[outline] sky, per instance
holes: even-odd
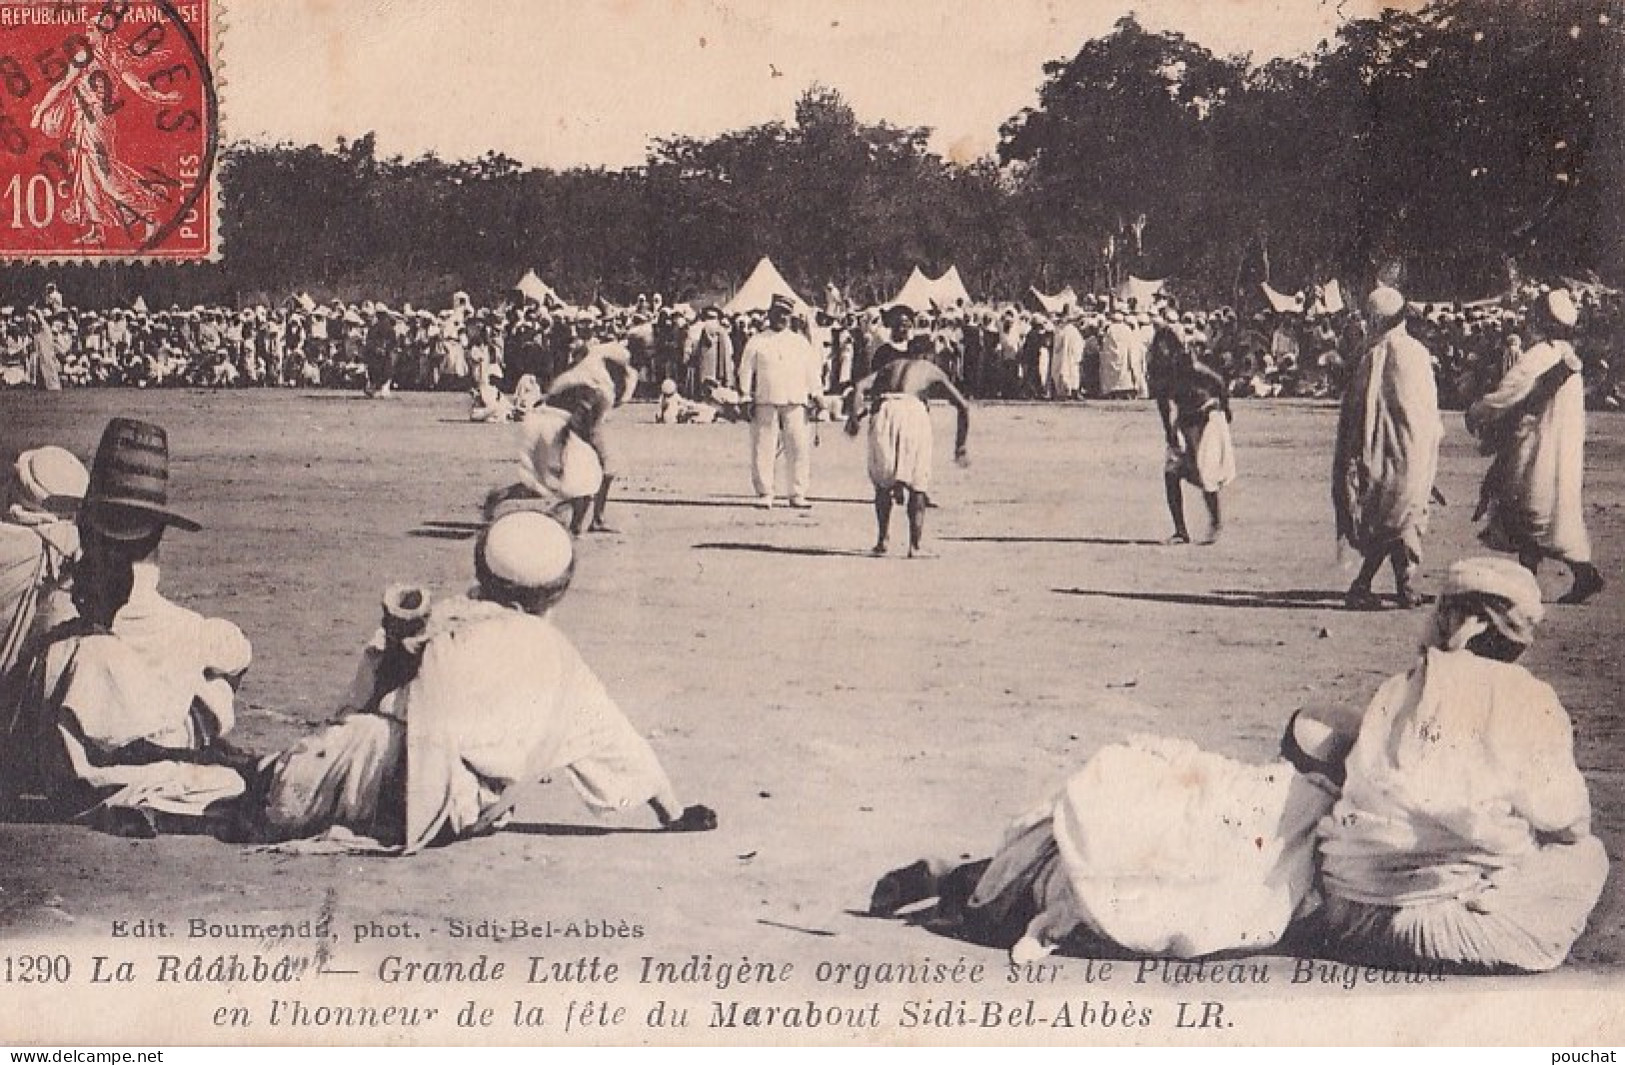
[[[497,150],[531,166],[624,168],[642,162],[652,139],[675,134],[702,137],[793,116],[794,100],[814,82],[840,90],[863,122],[932,127],[935,150],[965,161],[993,151],[1001,122],[1036,102],[1045,61],[1070,58],[1085,40],[1105,34],[1130,9],[1149,31],[1177,30],[1220,55],[1251,54],[1255,62],[1306,52],[1334,33],[1341,18],[1373,14],[1374,0],[724,0],[236,0],[227,7],[219,72],[227,138],[325,144],[375,131],[381,154],[466,159]]]

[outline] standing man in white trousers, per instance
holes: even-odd
[[[820,361],[806,336],[788,328],[795,306],[785,295],[774,295],[768,310],[768,329],[754,335],[746,344],[740,362],[740,390],[752,402],[751,435],[753,485],[761,508],[771,508],[774,503],[776,458],[782,433],[791,466],[789,505],[796,509],[809,509],[811,453],[807,419],[807,403],[821,392]]]

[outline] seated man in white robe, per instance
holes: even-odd
[[[1560,967],[1599,899],[1609,868],[1603,845],[1591,834],[1587,785],[1574,763],[1572,725],[1552,689],[1512,662],[1529,645],[1542,614],[1539,587],[1527,571],[1507,559],[1469,559],[1451,567],[1420,662],[1389,680],[1360,714],[1333,710],[1293,716],[1282,743],[1283,762],[1253,767],[1198,750],[1184,741],[1142,736],[1098,751],[1050,802],[1014,822],[993,859],[964,865],[928,860],[888,873],[876,886],[870,912],[886,916],[931,897],[940,900],[925,921],[939,930],[1011,949],[1013,961],[1031,960],[1061,946],[1188,958],[1224,951],[1263,950],[1281,944],[1366,965],[1458,972],[1537,972]]]
[[[197,531],[198,524],[167,509],[168,454],[166,433],[156,425],[116,417],[104,431],[78,520],[83,552],[73,579],[78,619],[57,627],[25,655],[22,677],[9,688],[7,715],[10,736],[0,787],[13,804],[52,817],[81,817],[118,835],[151,836],[160,828],[226,827],[231,812],[219,805],[242,794],[253,759],[222,740],[235,723],[235,687],[252,659],[248,640],[232,622],[203,616],[169,601],[158,590],[157,546],[170,525]]]
[[[36,818],[78,820],[114,834],[149,838],[159,831],[230,830],[234,813],[229,803],[245,793],[248,764],[232,749],[202,735],[196,706],[167,699],[168,680],[110,627],[123,595],[128,595],[130,568],[122,569],[123,580],[95,575],[83,565],[73,588],[80,617],[55,629],[31,664],[11,727],[3,784],[11,814]]]
[[[1371,965],[1433,965],[1469,972],[1543,972],[1561,966],[1599,897],[1609,868],[1603,845],[1591,834],[1588,787],[1574,761],[1572,723],[1551,687],[1514,662],[1530,644],[1543,614],[1540,589],[1530,572],[1507,559],[1479,558],[1457,563],[1449,572],[1421,658],[1410,671],[1386,681],[1370,704],[1349,757],[1342,797],[1319,831],[1326,903],[1322,918],[1333,949]]]
[[[569,587],[575,566],[571,538],[557,522],[531,510],[499,516],[477,542],[475,561],[479,585],[471,594],[432,605],[422,590],[394,590],[386,601],[386,627],[366,650],[341,720],[286,751],[269,765],[263,827],[272,839],[325,835],[337,845],[405,854],[500,828],[524,793],[558,770],[567,773],[588,808],[603,814],[648,804],[664,828],[680,832],[715,828],[715,814],[703,805],[684,808],[648,742],[633,728],[567,638],[544,617]]]

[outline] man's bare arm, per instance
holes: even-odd
[[[930,369],[933,377],[926,391],[933,391],[943,396],[956,407],[958,417],[957,422],[955,452],[955,459],[962,464],[966,461],[969,423],[969,403],[947,375],[939,368],[932,365]]]
[[[1171,400],[1165,395],[1159,395],[1156,401],[1159,414],[1164,428],[1166,441],[1170,447],[1175,447],[1178,443],[1171,416]]]
[[[859,425],[866,411],[866,402],[867,394],[874,385],[878,375],[878,371],[858,381],[853,387],[845,428],[848,435],[856,435],[859,430]]]

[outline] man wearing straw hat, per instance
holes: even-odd
[[[25,662],[26,672],[11,709],[12,732],[28,755],[7,768],[4,790],[10,797],[31,796],[56,817],[82,817],[117,834],[151,836],[166,818],[194,819],[212,814],[245,791],[248,758],[219,741],[233,727],[235,686],[252,659],[249,643],[235,624],[205,617],[169,601],[159,593],[158,547],[166,527],[198,531],[198,524],[168,508],[168,438],[161,426],[115,417],[103,432],[78,518],[83,554],[75,572],[74,601],[80,617],[55,629]]]

